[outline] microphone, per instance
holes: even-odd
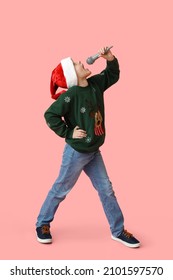
[[[86,62],[88,63],[86,64],[93,64],[95,61],[96,60],[100,57],[100,54],[98,53],[96,54],[91,56],[87,58]],[[107,48],[106,49],[104,53],[105,54],[114,46],[111,46]]]

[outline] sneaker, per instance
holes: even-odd
[[[37,235],[37,241],[39,241],[41,243],[52,243],[52,237],[50,231],[50,226],[48,225],[42,225],[41,227],[37,227],[36,229]]]
[[[119,241],[120,242],[127,246],[132,248],[136,248],[140,246],[140,242],[130,233],[126,230],[122,230],[124,231],[117,237],[113,236],[113,235],[111,236],[113,240]]]

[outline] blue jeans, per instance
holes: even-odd
[[[53,221],[55,213],[60,203],[64,200],[66,196],[74,186],[82,171],[84,171],[89,177],[94,187],[97,191],[99,196],[110,227],[111,232],[114,236],[118,236],[123,231],[124,227],[124,220],[122,212],[119,206],[113,190],[112,185],[108,177],[104,163],[101,154],[99,150],[95,152],[91,153],[80,153],[76,151],[70,146],[66,143],[63,155],[62,163],[59,175],[49,192],[43,204],[38,217],[36,225],[38,227],[44,224],[49,224]]]

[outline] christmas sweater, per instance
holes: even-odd
[[[59,98],[52,104],[44,114],[46,121],[48,125],[58,136],[63,137],[68,144],[77,151],[85,153],[97,151],[104,142],[105,138],[105,125],[104,102],[104,91],[119,80],[119,65],[116,58],[112,61],[107,61],[107,65],[105,70],[103,70],[100,74],[94,75],[87,79],[89,85],[85,87],[78,86],[74,86],[68,89],[65,93],[61,94]],[[72,138],[73,131],[76,126],[86,131],[87,137],[80,139],[76,139]]]

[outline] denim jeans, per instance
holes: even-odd
[[[113,190],[112,185],[109,179],[101,154],[99,150],[95,152],[89,153],[80,153],[75,150],[70,146],[66,144],[64,149],[62,163],[59,175],[49,192],[43,204],[38,217],[36,225],[38,227],[44,224],[49,224],[53,221],[55,213],[60,203],[64,200],[66,196],[74,186],[82,171],[84,171],[89,177],[94,187],[98,193],[100,199],[105,213],[110,227],[111,232],[114,236],[118,236],[123,231],[124,227],[124,220],[122,212],[119,206]]]

